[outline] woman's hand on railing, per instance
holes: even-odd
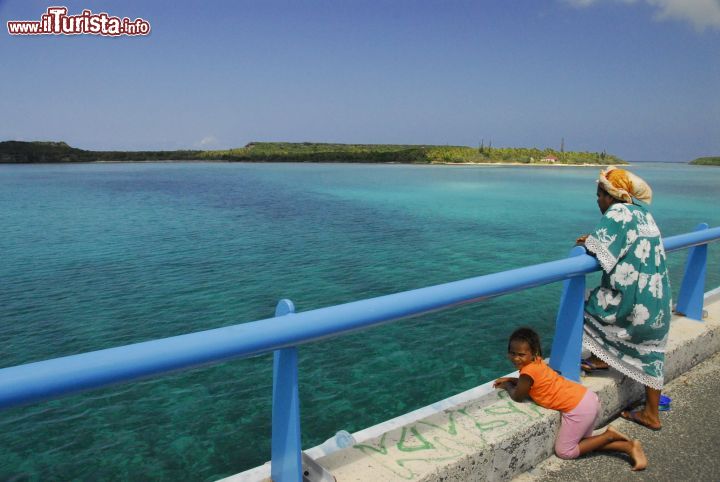
[[[576,245],[579,246],[584,246],[584,244],[588,236],[588,234],[586,234],[581,236],[576,239]]]

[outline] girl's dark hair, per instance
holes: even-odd
[[[510,344],[514,341],[523,341],[527,343],[533,355],[542,357],[542,351],[539,336],[532,328],[523,327],[514,331],[511,335],[508,344],[508,351],[510,348]]]

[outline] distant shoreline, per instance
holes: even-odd
[[[559,163],[554,164],[509,162],[440,162],[422,163],[389,161],[385,162],[355,162],[333,161],[284,161],[243,161],[196,159],[184,159],[180,160],[136,160],[120,161],[114,160],[80,161],[34,162],[4,162],[0,161],[0,165],[81,165],[104,164],[152,164],[156,163],[165,164],[175,163],[182,164],[190,163],[225,164],[310,164],[314,165],[327,164],[358,165],[396,165],[419,166],[451,166],[460,167],[464,166],[481,167],[544,167],[548,168],[557,167],[607,167],[617,165],[613,163],[603,164],[581,164]],[[622,166],[630,166],[633,164],[627,163]]]
[[[451,163],[433,163],[433,165],[441,165],[462,166],[466,165],[475,166],[516,166],[549,167],[547,168],[556,167],[606,167],[615,165],[614,163],[600,164],[582,163],[584,164],[558,163],[551,164],[545,163],[532,163],[510,162],[499,162],[495,163],[489,162],[484,163],[478,162],[455,163],[449,162]],[[627,163],[623,166],[630,166],[631,164]]]
[[[39,142],[5,141],[0,143],[0,163],[24,164],[35,163],[151,162],[275,162],[352,163],[432,165],[529,165],[555,166],[559,165],[584,166],[627,165],[624,160],[605,152],[556,151],[548,148],[544,149],[517,147],[493,147],[481,145],[477,147],[458,146],[375,144],[352,144],[265,142],[251,142],[243,147],[224,150],[204,151],[196,150],[152,151],[93,151],[74,148],[63,142]]]
[[[704,157],[698,158],[690,162],[691,165],[714,166],[720,166],[720,156],[716,156],[712,157]]]

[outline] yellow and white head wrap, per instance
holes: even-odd
[[[600,173],[598,181],[599,185],[609,194],[613,197],[624,202],[632,203],[632,198],[650,204],[652,200],[652,190],[648,184],[640,177],[625,170],[611,166]]]

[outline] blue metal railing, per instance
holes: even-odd
[[[586,254],[583,247],[575,247],[568,258],[478,277],[295,314],[292,301],[280,300],[275,317],[216,329],[0,369],[0,409],[26,404],[94,388],[217,363],[234,358],[243,358],[274,351],[272,462],[271,468],[273,481],[301,480],[299,411],[297,369],[297,346],[404,318],[456,306],[563,280],[565,284],[556,323],[556,333],[552,348],[551,365],[569,378],[578,380],[581,345],[585,274],[599,270],[596,259]],[[701,320],[707,255],[707,243],[720,239],[720,227],[710,229],[703,223],[694,232],[663,239],[666,252],[690,248],[676,310],[694,319]]]

